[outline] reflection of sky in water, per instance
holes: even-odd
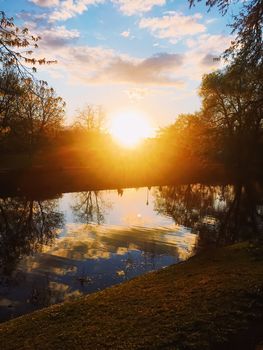
[[[106,210],[105,215],[105,224],[112,225],[131,226],[131,225],[151,227],[167,227],[175,224],[171,218],[159,215],[154,212],[154,200],[153,195],[154,189],[149,190],[146,188],[140,188],[138,189],[125,189],[122,196],[118,195],[118,191],[101,191],[100,193],[104,201],[109,206]],[[68,223],[76,222],[72,209],[72,204],[76,199],[76,194],[70,193],[64,195],[60,203],[60,207],[64,214]],[[148,197],[148,205],[146,204]]]
[[[148,193],[148,205],[146,205],[147,197],[147,188],[137,190],[133,189],[125,190],[122,196],[118,196],[117,191],[104,191],[100,193],[106,206],[104,213],[105,223],[101,225],[79,223],[72,209],[77,198],[77,194],[65,194],[61,200],[59,205],[65,216],[65,225],[59,237],[52,246],[45,246],[41,253],[23,259],[11,278],[5,280],[0,287],[0,292],[3,297],[0,303],[0,319],[4,320],[55,303],[74,298],[80,295],[97,291],[147,272],[159,269],[187,258],[194,245],[196,236],[190,233],[188,229],[181,226],[176,226],[170,218],[155,214],[154,209],[154,201],[151,193],[154,189]]]

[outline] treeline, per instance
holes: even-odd
[[[153,172],[170,181],[176,177],[190,176],[189,180],[197,174],[199,178],[213,176],[245,179],[249,178],[261,178],[263,166],[263,98],[263,73],[261,64],[252,69],[235,64],[204,76],[199,92],[202,102],[201,110],[193,114],[179,115],[174,123],[160,130],[155,138],[146,140],[141,146],[134,150],[125,150],[115,144],[104,126],[105,116],[101,107],[89,106],[78,112],[75,122],[70,126],[64,127],[65,102],[44,82],[22,77],[10,68],[3,71],[0,77],[1,94],[0,99],[0,143],[1,155],[7,155],[12,162],[12,154],[30,155],[31,166],[56,167],[92,167],[99,171],[116,170],[116,173],[141,172],[148,173]]]
[[[159,134],[157,151],[162,152],[159,157],[169,164],[178,165],[186,163],[193,165],[197,162],[209,171],[212,166],[219,166],[224,169],[225,173],[234,178],[246,179],[262,177],[263,161],[263,76],[262,65],[256,65],[252,68],[234,64],[226,68],[204,76],[202,82],[199,93],[202,100],[202,109],[194,114],[180,115],[174,124],[162,129]]]
[[[53,168],[90,168],[95,176],[106,174],[114,179],[137,177],[145,180],[150,177],[153,181],[172,182],[173,180],[198,181],[202,179],[230,179],[242,181],[248,179],[262,179],[263,159],[263,66],[262,23],[263,19],[262,0],[251,0],[244,4],[238,16],[234,18],[232,26],[237,35],[231,46],[221,58],[227,60],[225,68],[204,76],[199,91],[202,102],[201,110],[195,113],[178,116],[173,124],[160,130],[156,137],[145,141],[138,149],[125,151],[114,143],[104,126],[105,117],[101,107],[87,106],[78,113],[75,123],[69,127],[64,126],[65,110],[65,103],[46,82],[36,80],[25,64],[35,65],[49,63],[45,59],[37,60],[28,56],[32,55],[31,46],[36,47],[39,38],[31,37],[26,28],[20,29],[15,26],[12,19],[8,19],[1,12],[0,25],[0,154],[2,167],[16,166],[17,156],[21,155],[18,167],[24,167],[22,154],[28,156],[26,166]],[[218,5],[221,11],[228,12],[228,1],[208,1],[209,6]],[[189,1],[193,6],[195,1]],[[12,156],[16,155],[16,162]]]

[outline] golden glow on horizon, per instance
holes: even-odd
[[[148,122],[146,117],[143,113],[136,111],[124,111],[126,112],[121,112],[114,114],[111,118],[109,130],[114,139],[121,145],[125,147],[131,148],[136,146],[144,139],[153,135],[153,129]]]

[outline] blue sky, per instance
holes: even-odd
[[[209,12],[202,2],[190,10],[186,0],[18,0],[0,0],[1,9],[5,11],[7,16],[14,16],[16,23],[28,27],[32,33],[37,33],[42,37],[35,55],[59,60],[56,65],[42,67],[38,69],[38,77],[47,81],[67,103],[67,122],[72,122],[76,109],[81,109],[86,104],[101,104],[108,115],[124,110],[135,109],[147,115],[154,127],[163,126],[173,122],[179,113],[192,113],[200,107],[200,100],[197,93],[203,74],[211,72],[223,64],[214,62],[213,57],[218,57],[229,44],[231,39],[230,31],[227,25],[230,21],[229,16],[222,17],[215,8]]]

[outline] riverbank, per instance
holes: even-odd
[[[26,196],[46,198],[55,196],[61,193],[120,189],[136,187],[147,187],[196,183],[217,184],[215,183],[226,184],[231,183],[231,179],[222,175],[219,170],[216,177],[215,173],[217,170],[203,172],[199,171],[195,175],[190,171],[180,171],[170,174],[159,172],[158,173],[143,169],[139,172],[134,170],[106,169],[101,170],[96,168],[88,167],[60,167],[54,166],[53,168],[41,167],[14,169],[10,169],[0,168],[0,196]]]
[[[131,187],[136,187],[168,185],[187,183],[232,183],[230,174],[219,164],[204,164],[199,160],[188,162],[181,162],[176,163],[166,161],[160,157],[153,156],[155,152],[137,149],[129,150],[104,145],[101,149],[97,146],[92,147],[70,144],[66,146],[51,147],[36,151],[30,155],[25,153],[0,155],[0,196],[14,196],[19,195],[47,197],[67,192],[79,192],[92,190],[119,189]]]
[[[147,274],[123,284],[79,299],[79,300],[58,305],[6,322],[0,326],[0,342],[2,350],[17,349],[125,349],[224,349],[255,349],[255,344],[260,341],[259,336],[263,334],[263,252],[244,243],[200,254],[181,264],[172,266],[157,272]]]

